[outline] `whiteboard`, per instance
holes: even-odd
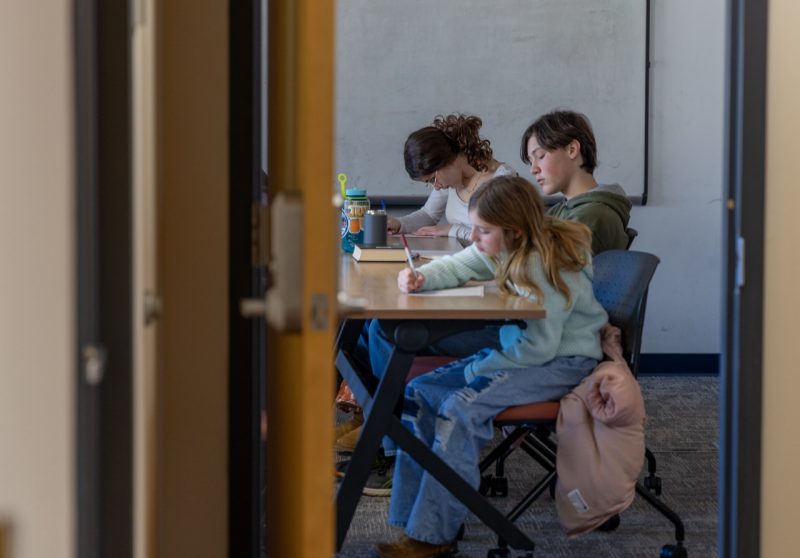
[[[336,22],[335,171],[348,174],[348,185],[364,187],[371,196],[426,196],[426,185],[410,181],[403,164],[403,145],[409,133],[429,124],[437,114],[461,113],[474,114],[483,119],[482,135],[490,140],[496,159],[510,164],[523,176],[533,180],[518,153],[522,131],[540,115],[555,108],[566,108],[586,114],[592,123],[598,143],[598,166],[594,174],[599,183],[619,182],[630,196],[642,195],[645,182],[646,0],[338,0]]]

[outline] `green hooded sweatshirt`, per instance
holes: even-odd
[[[628,237],[625,231],[628,224],[630,215],[631,203],[627,198],[623,189],[618,184],[600,185],[585,193],[558,202],[546,211],[549,215],[568,220],[574,220],[582,223],[589,227],[592,232],[592,251],[594,255],[607,250],[616,249],[626,249],[628,242]]]

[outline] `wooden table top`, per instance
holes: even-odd
[[[339,304],[342,317],[361,319],[379,318],[390,319],[543,319],[546,313],[541,306],[527,299],[500,293],[494,282],[484,283],[484,296],[418,296],[403,294],[397,288],[397,275],[407,264],[392,262],[357,262],[348,254],[343,254],[340,264],[339,283]],[[443,242],[452,246],[452,239],[438,239],[408,238],[411,249],[415,251],[442,250]]]

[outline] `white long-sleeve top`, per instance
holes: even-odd
[[[441,220],[443,215],[448,223],[452,225],[448,235],[462,240],[470,240],[471,226],[468,214],[468,203],[460,199],[454,187],[432,191],[422,208],[402,217],[397,217],[401,224],[399,232],[410,234],[424,226],[436,225]],[[493,177],[508,175],[514,176],[518,174],[511,166],[505,163],[501,163],[496,170]]]

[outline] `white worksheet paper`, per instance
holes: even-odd
[[[425,291],[410,293],[409,294],[413,296],[445,296],[452,297],[450,296],[463,297],[480,297],[484,296],[484,285],[478,285],[474,286],[462,287],[455,288]]]

